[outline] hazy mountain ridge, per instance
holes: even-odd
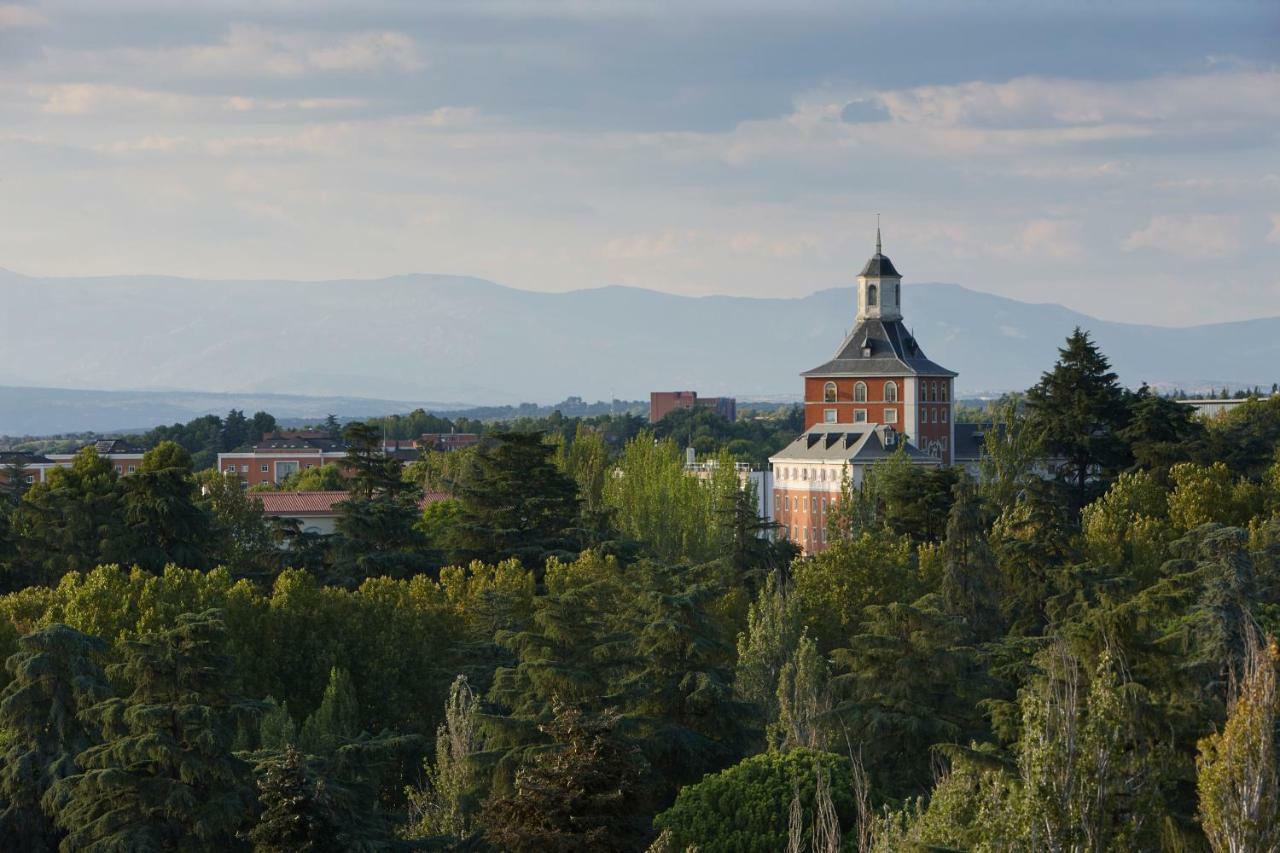
[[[0,271],[0,299],[19,319],[0,340],[0,385],[116,389],[196,389],[200,391],[490,403],[546,402],[577,394],[587,399],[644,398],[651,389],[695,388],[702,393],[782,398],[800,392],[799,373],[829,358],[854,320],[853,288],[826,289],[802,298],[688,297],[618,286],[558,293],[522,291],[479,279],[455,276],[411,275],[365,281],[208,281],[162,277],[33,278]],[[1056,305],[1024,303],[950,284],[906,284],[903,310],[929,357],[959,373],[959,391],[1026,388],[1051,364],[1064,337],[1078,324],[1093,333],[1125,382],[1190,387],[1231,382],[1266,385],[1280,379],[1280,317],[1177,329],[1101,321]]]

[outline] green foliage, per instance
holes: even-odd
[[[295,471],[283,480],[277,488],[281,491],[336,491],[345,490],[349,484],[340,467],[333,463],[328,463]]]
[[[1217,853],[1252,850],[1274,850],[1280,847],[1280,769],[1277,765],[1276,746],[1277,698],[1276,685],[1276,664],[1280,655],[1272,639],[1265,648],[1252,643],[1241,683],[1222,732],[1210,734],[1200,742],[1197,763],[1197,785],[1201,821],[1211,848]]]
[[[1086,333],[1077,328],[1068,338],[1053,369],[1043,374],[1039,383],[1027,392],[1026,401],[1031,428],[1038,444],[1052,457],[1062,459],[1057,468],[1059,477],[1070,486],[1075,509],[1087,504],[1095,479],[1107,477],[1128,465],[1128,449],[1121,436],[1129,418],[1125,396],[1109,363]]]
[[[199,478],[204,502],[211,515],[213,546],[213,562],[228,567],[235,576],[262,579],[273,577],[280,567],[281,559],[279,548],[281,537],[279,529],[265,518],[261,502],[244,490],[238,477],[224,475],[214,469]]]
[[[192,475],[190,454],[173,441],[163,441],[145,454],[138,472],[120,480],[123,491],[121,504],[129,538],[131,560],[145,569],[156,571],[171,563],[191,568],[204,568],[208,562],[208,552],[212,543],[209,515],[196,503],[197,487]]]
[[[830,774],[832,795],[841,827],[848,829],[856,818],[848,759],[834,754],[801,748],[785,752],[772,751],[751,757],[728,769],[708,776],[698,783],[682,789],[673,806],[653,819],[655,828],[669,832],[672,849],[683,850],[691,846],[706,853],[773,853],[788,849],[788,805],[798,793],[804,814],[812,815],[819,771]]]
[[[425,766],[426,784],[422,789],[407,789],[406,794],[409,801],[410,825],[405,834],[411,837],[443,836],[459,839],[469,836],[473,828],[475,805],[472,793],[475,786],[475,755],[482,750],[483,741],[478,724],[478,700],[464,676],[460,676],[453,682],[445,709],[445,718],[437,730],[434,761]]]
[[[514,557],[540,574],[548,557],[571,558],[575,553],[574,533],[579,519],[579,502],[575,482],[559,470],[552,460],[553,448],[544,442],[542,433],[504,432],[476,450],[465,470],[447,486],[462,506],[451,541],[454,556],[465,561],[478,559],[497,562]]]
[[[238,721],[254,714],[258,708],[230,692],[231,659],[222,653],[226,629],[219,612],[181,615],[172,629],[123,644],[124,661],[112,667],[112,675],[131,689],[126,697],[105,699],[83,713],[84,719],[101,730],[103,742],[82,751],[77,760],[83,770],[55,782],[44,801],[67,836],[65,845],[71,849],[157,850],[195,844],[211,847],[228,846],[254,799],[244,780],[248,768],[230,752]]]
[[[269,695],[264,701],[266,708],[260,720],[258,742],[263,750],[282,751],[297,744],[298,738],[297,727],[288,709],[287,703],[278,703]]]
[[[0,729],[7,734],[0,770],[0,846],[10,850],[55,851],[60,836],[40,806],[41,799],[54,783],[78,772],[77,756],[96,742],[98,731],[80,718],[81,712],[110,696],[111,690],[100,664],[108,648],[103,641],[57,623],[20,638],[17,651],[5,663],[12,680],[0,696]]]
[[[331,671],[320,705],[304,722],[299,733],[299,746],[306,752],[323,755],[332,753],[343,743],[354,738],[359,732],[359,715],[355,688],[346,670],[334,666]]]
[[[616,714],[592,715],[568,704],[556,703],[553,720],[541,727],[552,746],[536,753],[517,771],[513,796],[490,799],[483,808],[481,820],[486,840],[497,849],[519,853],[551,853],[555,851],[598,853],[635,850],[643,831],[633,810],[631,796],[643,772],[643,761],[636,749],[615,736]]]
[[[263,810],[256,825],[246,836],[256,853],[294,853],[301,850],[310,853],[339,853],[349,849],[339,837],[340,824],[323,781],[317,778],[296,748],[289,746],[278,759],[269,763],[258,780],[259,797]]]

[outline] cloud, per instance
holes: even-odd
[[[869,99],[859,99],[848,102],[840,111],[841,120],[848,123],[876,122],[886,120],[891,116],[890,112],[879,100]]]
[[[1155,215],[1145,227],[1131,233],[1121,244],[1126,251],[1146,249],[1164,252],[1188,259],[1201,260],[1230,257],[1239,253],[1243,246],[1238,219],[1232,216],[1205,214],[1184,215]]]
[[[160,48],[115,48],[96,50],[49,49],[45,52],[50,67],[86,75],[118,75],[131,72],[152,75],[151,79],[165,80],[177,77],[209,79],[298,78],[311,74],[369,72],[387,70],[404,72],[420,70],[426,65],[413,38],[397,31],[368,31],[333,34],[298,31],[278,31],[251,24],[233,24],[222,39],[214,43]]]
[[[0,30],[9,29],[34,28],[45,26],[48,22],[44,15],[29,6],[14,4],[0,4]]]
[[[1280,243],[1280,213],[1271,213],[1270,218],[1271,228],[1266,238],[1267,241],[1273,243]]]

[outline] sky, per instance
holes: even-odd
[[[851,283],[873,249],[876,213],[882,216],[885,249],[908,281],[944,281],[1027,301],[1054,302],[1104,319],[1182,325],[1280,315],[1280,2],[1269,0],[1122,2],[753,2],[592,2],[573,0],[151,2],[147,0],[0,2],[0,267],[31,275],[167,274],[203,278],[368,278],[412,272],[467,274],[526,289],[554,291],[622,284],[676,293],[792,297]]]

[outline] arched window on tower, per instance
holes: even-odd
[[[885,385],[884,392],[884,398],[886,402],[897,402],[898,398],[898,389],[896,383],[892,381],[888,381]]]
[[[867,288],[867,294],[866,298],[868,307],[875,306],[877,303],[877,286],[871,283]]]
[[[858,381],[854,387],[854,398],[855,402],[865,402],[867,398],[867,387],[864,382]]]
[[[836,384],[833,382],[827,382],[824,386],[823,396],[824,402],[831,403],[836,402],[837,397]]]

